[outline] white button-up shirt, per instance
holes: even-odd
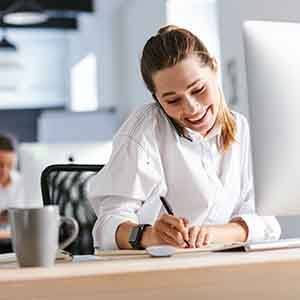
[[[117,249],[115,235],[118,225],[126,221],[153,224],[159,215],[165,212],[158,197],[164,196],[170,204],[176,216],[186,217],[191,225],[225,224],[235,217],[240,217],[246,222],[249,231],[248,240],[278,239],[281,233],[280,226],[275,217],[266,217],[258,216],[255,212],[255,208],[251,160],[249,129],[246,119],[240,114],[233,112],[237,125],[237,132],[236,141],[224,154],[218,151],[218,144],[220,137],[220,128],[214,127],[207,136],[203,137],[198,133],[188,130],[191,141],[179,135],[156,103],[145,106],[130,116],[114,138],[113,151],[109,161],[103,169],[90,181],[89,198],[98,218],[93,230],[94,246],[103,249]]]

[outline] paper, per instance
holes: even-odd
[[[243,243],[233,243],[231,244],[211,244],[208,246],[203,247],[199,248],[177,248],[176,251],[176,255],[179,254],[184,254],[202,252],[207,252],[220,251],[238,248],[243,246],[245,244]],[[103,250],[96,248],[95,249],[95,255],[100,256],[125,256],[144,255],[148,255],[148,253],[144,250]]]

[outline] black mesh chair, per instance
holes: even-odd
[[[87,198],[87,186],[89,179],[102,169],[103,165],[63,164],[58,164],[56,165],[51,165],[45,168],[41,175],[41,184],[42,196],[44,205],[58,205],[59,207],[60,215],[65,216],[72,217],[76,219],[79,225],[79,234],[77,239],[69,246],[65,249],[73,254],[91,254],[94,252],[92,234],[92,229],[96,219],[96,216],[92,208],[89,204]],[[65,235],[68,235],[68,228],[62,226],[60,230],[60,239],[63,239]]]

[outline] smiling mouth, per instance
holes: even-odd
[[[198,124],[202,122],[207,114],[211,106],[208,106],[206,110],[200,117],[196,119],[192,119],[186,118],[187,121],[192,124]]]

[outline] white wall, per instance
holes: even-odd
[[[69,34],[70,48],[70,61],[71,67],[77,64],[82,59],[91,53],[95,53],[97,60],[97,69],[99,85],[98,88],[99,107],[102,108],[113,106],[118,102],[119,98],[118,71],[118,65],[114,62],[119,49],[115,45],[119,38],[120,33],[119,32],[115,25],[118,21],[117,13],[120,6],[125,0],[111,0],[107,1],[95,0],[95,11],[93,14],[81,15],[79,23],[79,29],[77,32]]]
[[[231,0],[219,0],[218,3],[219,27],[219,31],[221,43],[221,59],[224,71],[226,63],[233,58],[237,61],[237,75],[238,73],[237,91],[239,99],[239,104],[234,108],[248,115],[246,80],[244,60],[244,55],[242,39],[242,22],[246,20],[261,20],[294,21],[300,21],[300,2],[296,0],[287,0],[283,1],[279,0],[245,0],[241,1]],[[230,89],[230,84],[227,76],[223,73],[223,84],[225,95],[228,96]]]
[[[210,54],[214,56],[219,60],[220,56],[220,47],[218,30],[217,11],[217,0],[190,0],[186,1],[176,0],[167,0],[167,19],[168,23],[177,25],[187,29],[191,31],[201,39],[209,50]]]

